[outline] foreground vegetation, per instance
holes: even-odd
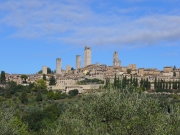
[[[56,135],[62,134],[63,135],[82,135],[80,134],[93,135],[108,134],[137,135],[141,134],[146,135],[176,135],[180,134],[180,124],[179,95],[151,95],[143,93],[141,89],[130,85],[124,88],[115,88],[110,85],[100,93],[80,95],[78,96],[71,93],[65,96],[62,92],[53,93],[50,91],[48,92],[42,88],[37,88],[40,86],[35,84],[28,86],[23,86],[19,89],[20,86],[10,82],[6,89],[7,91],[1,89],[0,106],[0,131],[2,135],[47,135],[51,134]],[[24,92],[27,96],[28,101],[22,102],[20,97]],[[41,94],[43,100],[37,100],[38,94]],[[58,97],[59,94],[61,98],[55,100],[54,97]],[[77,94],[77,90],[73,93]],[[10,92],[7,93],[8,89]],[[43,87],[45,86],[39,85]]]

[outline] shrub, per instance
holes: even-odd
[[[36,101],[38,102],[43,100],[42,97],[42,95],[40,91],[37,93]]]
[[[49,92],[48,90],[47,97],[49,99],[53,99],[54,97],[54,93],[51,89]]]
[[[28,100],[26,92],[22,92],[21,96],[20,97],[21,102],[25,104],[28,103]]]
[[[71,90],[67,93],[71,96],[75,96],[78,95],[78,90],[76,89],[72,90]]]
[[[175,99],[179,99],[179,95],[178,94],[174,94],[173,97]]]

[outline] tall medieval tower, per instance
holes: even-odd
[[[56,74],[61,74],[62,62],[61,58],[57,58],[56,61]]]
[[[85,45],[84,56],[84,67],[85,67],[91,64],[91,48],[86,46]]]
[[[42,74],[47,74],[47,66],[43,66],[42,69]]]
[[[76,55],[76,70],[80,68],[81,68],[81,56],[80,55]]]
[[[118,58],[118,52],[115,51],[113,57],[113,66],[121,66],[121,62]]]

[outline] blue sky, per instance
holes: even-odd
[[[137,64],[137,68],[157,68],[161,71],[164,66],[175,66],[180,69],[180,7],[180,0],[105,0],[34,0],[0,0],[0,67],[0,71],[4,70],[9,73],[24,73],[28,74],[37,72],[41,69],[43,65],[47,66],[54,70],[56,66],[56,58],[62,58],[63,70],[68,63],[75,68],[75,59],[76,55],[81,55],[82,59],[82,65],[84,65],[84,48],[86,45],[92,47],[92,63],[100,62],[102,64],[112,65],[113,53],[116,50],[119,54],[119,58],[122,62],[122,66],[127,66],[134,63]]]

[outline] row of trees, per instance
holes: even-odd
[[[157,80],[157,78],[155,78],[154,85],[154,89],[180,89],[180,81],[175,80],[177,81],[170,81],[166,82],[162,80]]]
[[[129,80],[126,76],[121,77],[123,78],[121,79],[115,75],[114,80],[113,87],[116,89],[121,89],[121,88],[123,89],[127,87],[128,86],[134,86],[135,88],[139,87],[143,89],[144,90],[149,90],[151,88],[151,84],[149,80],[147,79],[149,78],[145,79],[141,79],[140,82],[141,83],[138,83],[138,79],[137,78],[133,78],[131,74],[131,76]],[[107,89],[108,85],[110,85],[110,80],[108,79],[107,78],[105,87],[106,87]]]

